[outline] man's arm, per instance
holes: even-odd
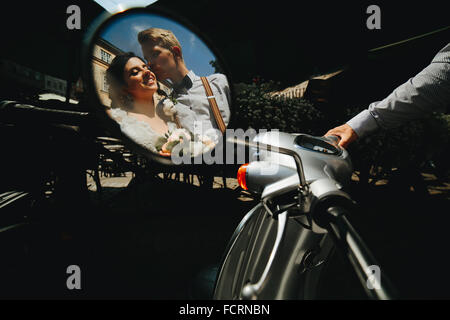
[[[431,64],[414,77],[394,90],[388,97],[381,101],[370,104],[368,109],[363,111],[347,122],[347,124],[328,131],[326,135],[336,135],[342,138],[340,144],[344,147],[357,138],[366,136],[380,128],[388,129],[397,127],[406,122],[423,117],[435,111],[440,112],[444,112],[450,103],[450,44],[445,47],[436,55]]]

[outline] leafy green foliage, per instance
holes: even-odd
[[[324,118],[321,112],[310,102],[302,98],[292,99],[287,99],[271,96],[269,92],[276,90],[278,86],[273,82],[258,83],[258,80],[249,85],[241,84],[236,85],[237,99],[237,120],[236,127],[245,129],[252,128],[256,130],[263,129],[272,130],[276,129],[286,132],[300,132],[318,135]]]
[[[352,144],[349,148],[355,170],[360,171],[372,167],[379,171],[378,175],[389,174],[392,168],[403,168],[420,167],[429,160],[443,166],[448,170],[448,160],[450,156],[450,115],[434,114],[430,117],[422,120],[414,121],[392,130],[380,130],[375,134]],[[305,133],[320,136],[332,128],[344,123],[368,106],[361,106],[357,107],[345,105],[335,106],[316,106],[309,101],[302,98],[286,99],[274,97],[267,93],[278,90],[277,84],[273,82],[262,82],[256,79],[250,84],[236,84],[236,90],[237,110],[235,127],[244,129],[251,128],[256,130],[263,129],[271,130],[276,129],[286,132]]]

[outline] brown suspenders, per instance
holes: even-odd
[[[201,77],[202,82],[205,89],[208,101],[214,116],[217,126],[222,133],[223,134],[225,133],[226,127],[221,114],[215,98],[212,90],[206,77]]]
[[[180,123],[179,119],[177,115],[176,115],[173,117],[176,125],[178,129],[182,128],[181,124]]]

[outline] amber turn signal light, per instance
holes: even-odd
[[[246,174],[247,168],[249,164],[247,163],[248,164],[244,164],[238,169],[237,178],[238,182],[241,188],[245,189],[243,190],[248,190],[246,182]]]

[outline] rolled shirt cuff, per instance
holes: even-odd
[[[374,117],[369,110],[366,109],[361,112],[357,115],[348,121],[347,124],[355,131],[359,138],[362,138],[374,132],[374,131],[378,130],[379,126],[376,121]]]

